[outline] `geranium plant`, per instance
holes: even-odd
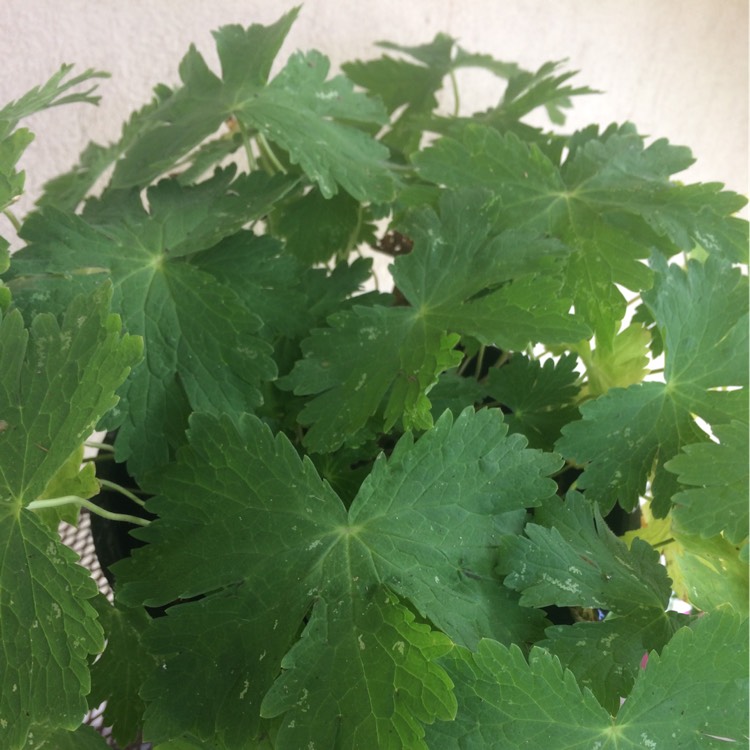
[[[335,77],[320,52],[295,53],[273,77],[272,65],[297,12],[269,26],[225,26],[214,33],[221,69],[213,71],[194,47],[180,62],[178,86],[157,86],[153,99],[127,121],[117,144],[88,146],[75,168],[47,184],[35,210],[16,225],[23,246],[4,267],[0,332],[0,748],[98,748],[105,742],[82,723],[86,712],[106,701],[105,721],[120,746],[145,741],[162,750],[281,748],[704,748],[745,741],[747,729],[748,346],[747,223],[733,216],[746,200],[716,184],[683,184],[673,179],[693,161],[689,149],[659,139],[647,143],[631,123],[564,133],[564,113],[576,96],[592,93],[553,62],[533,72],[484,54],[469,53],[444,34],[419,47],[384,44],[384,57],[346,64]],[[91,70],[73,79],[65,66],[48,83],[0,110],[0,204],[7,209],[23,187],[16,164],[31,135],[18,122],[35,111],[66,102],[93,102]],[[56,534],[60,519],[75,523],[81,511],[135,527],[133,553],[108,567],[116,596],[109,602]],[[479,67],[498,77],[497,104],[482,112],[462,113],[457,97],[457,70]],[[83,445],[97,427],[112,438],[95,459],[83,461]],[[375,285],[369,254],[389,258],[391,283]],[[124,474],[122,507],[109,507],[113,468]],[[545,109],[555,130],[530,125],[528,114]],[[437,105],[443,88],[457,106],[448,114]],[[690,612],[669,606],[678,597]]]

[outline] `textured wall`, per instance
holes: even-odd
[[[721,181],[739,192],[748,193],[748,6],[746,0],[546,0],[387,0],[366,3],[361,0],[308,0],[282,51],[281,59],[296,49],[318,48],[335,63],[375,55],[374,41],[382,38],[412,45],[430,40],[437,31],[447,31],[470,51],[485,52],[533,68],[550,59],[569,58],[569,66],[582,71],[576,80],[606,93],[579,100],[569,125],[633,120],[642,132],[691,146],[699,162],[682,178],[689,181]],[[27,123],[38,135],[23,161],[30,195],[19,207],[22,214],[45,180],[70,166],[89,139],[105,142],[115,139],[126,113],[148,99],[154,83],[176,81],[178,60],[193,41],[212,63],[215,59],[209,30],[226,23],[271,22],[293,5],[289,2],[175,0],[0,0],[0,31],[4,52],[0,80],[0,103],[14,98],[45,79],[64,62],[107,70],[114,76],[99,87],[104,99],[98,109],[78,105],[39,114]],[[477,74],[466,78],[466,103],[488,104],[490,77]]]

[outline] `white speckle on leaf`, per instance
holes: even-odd
[[[554,578],[545,572],[546,573],[542,573],[542,579],[547,583],[555,587],[573,594],[580,594],[580,586],[571,579],[569,578],[564,581]]]
[[[278,625],[278,619],[277,619],[274,621],[273,630],[277,630],[276,629]]]
[[[570,566],[568,569],[568,572],[575,575],[582,575],[582,571],[578,568],[574,566]]]
[[[0,718],[0,727],[2,727],[2,729],[6,729],[8,725],[8,723],[6,719],[2,718]]]
[[[357,638],[360,650],[365,650],[366,646],[364,642],[363,637],[360,633]]]
[[[293,720],[286,726],[291,729],[295,728],[296,725],[294,720]]]
[[[318,539],[316,539],[308,545],[307,550],[308,551],[310,551],[314,549],[322,544],[322,540]]]
[[[264,650],[259,656],[259,661],[262,661],[265,657],[267,652]]]
[[[367,379],[367,374],[363,373],[360,378],[354,390],[358,392],[365,383]]]
[[[435,583],[438,584],[440,583],[440,580],[438,576],[435,576],[434,579]]]
[[[403,655],[405,650],[405,645],[403,641],[399,641],[395,642],[392,648],[393,650],[397,650],[401,655]]]
[[[640,738],[643,746],[650,750],[654,750],[657,746],[656,742],[647,736],[645,732],[640,734]]]
[[[52,605],[52,609],[54,616],[56,619],[60,619],[62,615],[61,609],[59,605],[55,602],[53,602]]]
[[[249,682],[248,680],[244,680],[243,684],[243,688],[240,694],[239,695],[239,700],[243,700],[249,688]]]

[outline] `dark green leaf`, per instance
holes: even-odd
[[[556,488],[547,475],[560,465],[555,457],[524,449],[522,437],[508,436],[498,412],[468,410],[454,422],[448,413],[416,444],[406,435],[388,459],[379,460],[348,510],[282,435],[276,438],[256,418],[246,417],[238,425],[204,416],[192,417],[191,447],[181,452],[179,463],[151,478],[149,488],[163,494],[148,503],[160,518],[137,535],[151,542],[116,571],[125,601],[155,604],[205,595],[200,601],[171,608],[167,617],[154,622],[148,640],[153,651],[165,659],[165,669],[157,669],[146,688],[148,735],[160,740],[185,730],[232,747],[263,729],[259,717],[283,714],[279,747],[297,748],[311,742],[328,747],[337,735],[348,745],[380,747],[389,732],[408,744],[417,743],[424,722],[450,717],[456,708],[442,670],[434,668],[434,659],[452,648],[449,639],[418,622],[389,589],[457,641],[474,645],[485,631],[507,642],[540,637],[540,613],[521,609],[493,576],[494,547],[501,535],[519,531],[528,505],[536,505]],[[375,690],[385,680],[405,688],[396,692]],[[293,646],[310,607],[313,611],[300,640]]]
[[[579,392],[577,381],[579,376],[575,369],[577,358],[573,355],[565,355],[556,362],[550,359],[543,363],[515,354],[508,363],[498,369],[491,369],[487,378],[487,391],[489,395],[511,410],[505,418],[511,430],[525,435],[531,447],[551,450],[562,426],[577,418],[577,410],[574,404]]]
[[[671,591],[665,568],[659,562],[658,552],[640,539],[635,539],[630,549],[610,531],[597,508],[580,495],[573,492],[563,501],[555,497],[534,512],[534,523],[527,524],[524,536],[509,536],[501,539],[499,569],[506,574],[505,585],[521,593],[521,605],[538,607],[550,605],[600,608],[626,614],[641,608],[652,609],[663,612],[667,605]]]

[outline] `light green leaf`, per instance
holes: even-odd
[[[655,260],[658,271],[654,289],[642,295],[662,333],[665,344],[665,383],[648,382],[610,391],[581,407],[582,419],[563,428],[563,435],[556,447],[564,455],[586,468],[576,485],[585,490],[587,497],[608,511],[616,501],[626,509],[634,508],[653,471],[654,514],[664,516],[668,511],[674,494],[679,488],[676,477],[664,468],[665,462],[675,457],[683,446],[708,441],[705,433],[697,427],[692,416],[697,414],[715,427],[747,414],[748,350],[747,283],[741,272],[710,256],[704,265],[692,260],[686,270]]]
[[[59,322],[51,315],[38,315],[26,331],[19,311],[13,310],[0,322],[0,546],[4,551],[0,577],[0,643],[6,658],[0,662],[0,746],[14,750],[23,747],[31,725],[72,730],[80,724],[87,707],[84,696],[89,692],[88,656],[103,649],[102,630],[88,601],[98,593],[87,571],[76,564],[77,555],[62,545],[55,530],[50,530],[27,506],[46,492],[102,416],[116,403],[115,392],[142,351],[138,338],[121,335],[121,319],[109,313],[110,288],[101,288],[91,297],[76,297]]]
[[[457,642],[474,645],[486,631],[507,642],[540,637],[541,613],[522,609],[493,575],[494,547],[502,534],[519,533],[526,508],[554,492],[554,482],[546,477],[560,465],[556,457],[525,449],[522,437],[509,436],[498,412],[466,410],[455,422],[448,413],[416,443],[404,436],[388,460],[380,459],[348,509],[282,435],[275,438],[257,419],[246,415],[237,425],[198,414],[191,419],[190,447],[181,452],[179,462],[151,479],[148,489],[161,494],[147,504],[160,517],[136,535],[151,542],[117,567],[121,599],[154,605],[203,595],[199,601],[170,608],[169,615],[154,622],[148,638],[150,648],[165,661],[145,687],[147,734],[160,741],[185,731],[230,747],[266,731],[260,717],[282,715],[279,747],[297,748],[310,742],[329,747],[331,736],[357,739],[357,745],[378,747],[385,737],[419,738],[422,724],[452,714],[451,686],[433,660],[451,647],[446,637],[415,621],[410,606]],[[298,631],[309,614],[308,626],[296,646]],[[304,703],[315,723],[298,713]]]

